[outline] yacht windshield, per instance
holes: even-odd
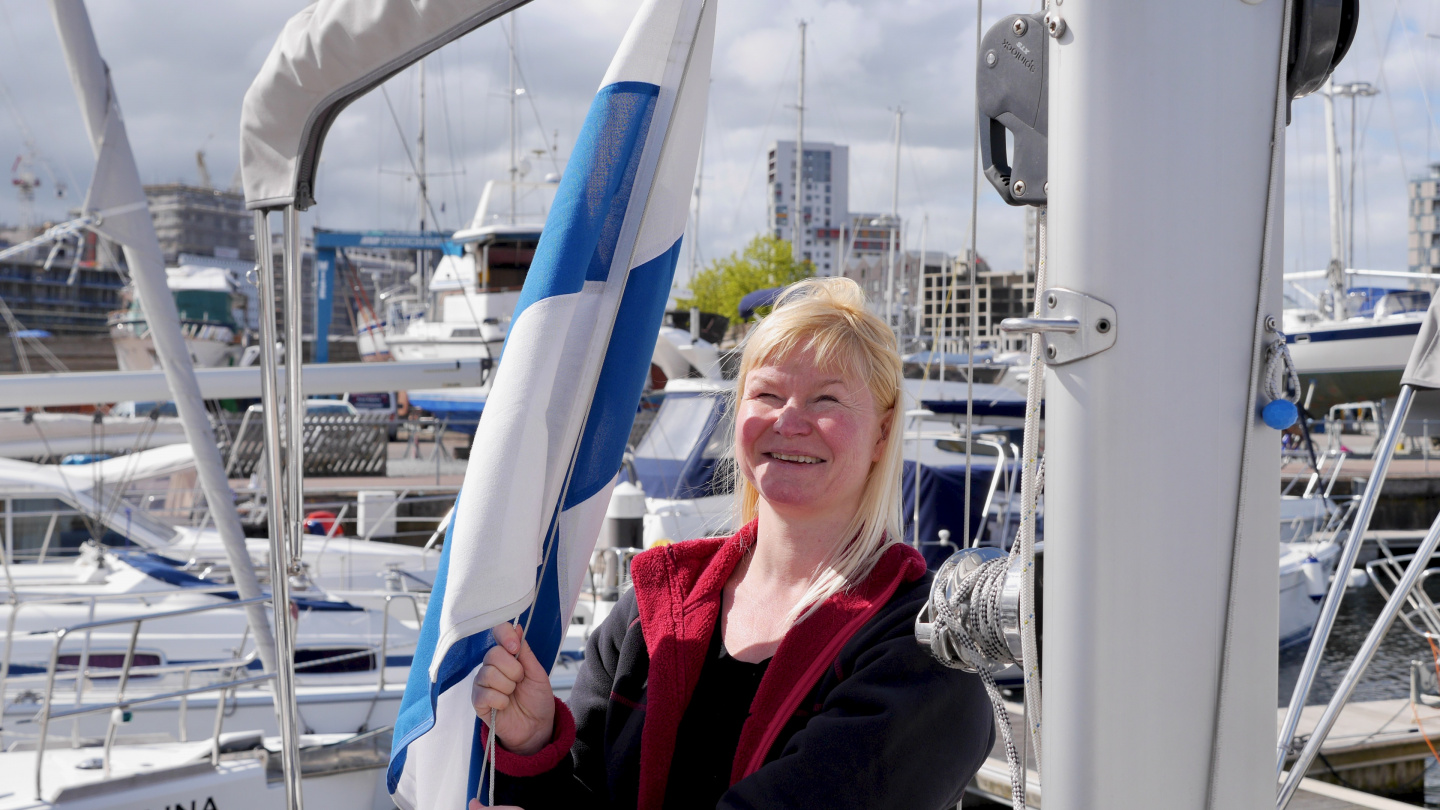
[[[654,420],[634,452],[636,458],[682,461],[688,458],[704,432],[715,404],[714,398],[704,396],[690,396],[678,397],[671,395],[664,400]]]
[[[121,547],[131,545],[149,546],[153,541],[169,542],[177,536],[176,530],[157,521],[139,507],[122,502],[96,522],[65,499],[44,497],[18,498],[0,498],[0,526],[7,530],[6,543],[16,561],[33,561],[75,555],[82,544],[98,535],[99,541],[104,545]]]

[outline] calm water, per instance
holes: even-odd
[[[1379,593],[1368,583],[1364,588],[1348,590],[1342,603],[1307,704],[1327,703],[1383,607],[1384,602]],[[1409,697],[1409,661],[1414,660],[1429,661],[1431,654],[1428,643],[1397,619],[1350,699],[1360,701]],[[1280,653],[1278,706],[1287,706],[1306,653],[1306,645],[1296,645]],[[1429,589],[1433,597],[1437,589],[1433,584]]]
[[[1369,583],[1364,587],[1346,592],[1307,704],[1327,703],[1382,609],[1385,601]],[[1409,661],[1429,661],[1432,654],[1427,642],[1397,619],[1388,633],[1351,698],[1358,701],[1409,697]],[[1287,706],[1306,653],[1305,644],[1281,652],[1278,706]],[[1431,808],[1440,808],[1440,767],[1432,760],[1427,768],[1424,781],[1413,794],[1392,797],[1404,802]],[[1436,587],[1431,586],[1432,598]]]

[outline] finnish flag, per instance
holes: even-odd
[[[715,0],[645,0],[597,92],[558,190],[515,312],[506,345],[477,432],[395,727],[387,782],[397,804],[406,810],[463,809],[477,793],[483,762],[481,725],[470,704],[470,682],[492,643],[489,628],[520,615],[528,627],[527,639],[543,663],[554,662],[594,548],[643,387],[679,253],[705,117],[714,33]]]

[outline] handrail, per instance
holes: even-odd
[[[1411,621],[1412,616],[1419,614],[1423,622],[1430,627],[1430,632],[1440,635],[1440,612],[1423,587],[1430,576],[1440,573],[1440,568],[1429,568],[1421,573],[1416,585],[1405,597],[1413,609],[1408,613],[1401,609],[1398,616],[1412,632],[1422,636],[1427,636],[1426,632],[1416,627]],[[1380,580],[1377,569],[1383,570],[1390,579],[1392,588],[1401,578],[1396,572],[1402,564],[1407,564],[1415,557],[1414,553],[1377,558],[1366,564],[1366,574],[1385,600],[1390,599],[1390,592]]]
[[[386,594],[384,601],[384,608],[382,620],[382,632],[380,658],[378,665],[378,689],[382,691],[385,687],[385,671],[388,658],[388,631],[391,602],[396,599],[406,599],[410,600],[417,622],[423,621],[419,613],[418,594],[405,592]]]
[[[178,609],[140,616],[134,616],[90,621],[57,629],[34,631],[30,635],[40,635],[51,633],[66,635],[82,630],[93,629],[100,627],[170,618],[224,608],[236,607],[270,601],[271,597],[266,594],[248,599],[227,600],[223,602]]]
[[[997,467],[992,474],[985,501],[980,512],[981,525],[975,535],[973,545],[978,548],[988,528],[988,518],[997,487],[1000,479],[1008,465],[1004,445],[997,440],[988,441],[982,436],[973,438],[976,445],[995,447],[998,455]],[[1004,538],[1003,536],[998,539],[1003,548]],[[916,491],[917,500],[920,494],[917,486]]]
[[[115,710],[139,701],[124,701],[124,691],[129,679],[141,625],[146,621],[180,616],[271,601],[271,597],[260,596],[250,598],[142,615],[84,622],[55,630],[39,631],[35,634],[53,633],[55,637],[47,670],[45,695],[41,713],[39,738],[37,742],[35,781],[35,799],[43,799],[43,757],[47,744],[59,655],[64,642],[71,634],[103,627],[127,624],[133,625],[126,650],[115,703],[107,707],[113,712],[107,730],[102,761],[105,776],[110,774],[110,755],[117,729]],[[222,699],[217,701],[216,740],[217,742],[224,709],[223,691],[241,684],[232,682],[198,687],[201,691],[222,690]],[[275,677],[276,672],[239,680],[250,683]],[[59,716],[70,716],[81,707]]]
[[[10,676],[10,666],[15,626],[21,608],[27,605],[60,604],[73,603],[90,605],[92,610],[97,603],[154,598],[160,599],[177,593],[204,594],[233,593],[235,588],[218,586],[214,588],[189,588],[182,591],[163,591],[136,593],[106,594],[55,594],[47,592],[11,592],[5,604],[9,604],[12,608],[7,618],[3,656],[0,656],[0,702],[2,704]],[[232,606],[238,602],[228,600],[222,603],[216,603],[215,607]]]
[[[190,687],[166,693],[135,698],[94,706],[83,706],[51,713],[50,719],[55,720],[98,713],[164,701],[223,688],[227,689],[272,680],[275,676],[273,672],[234,680],[194,687]]]

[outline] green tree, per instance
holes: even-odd
[[[794,259],[790,242],[766,234],[752,239],[742,250],[712,262],[693,277],[689,285],[693,298],[676,300],[681,308],[697,307],[703,311],[725,315],[734,323],[739,321],[738,305],[743,296],[756,290],[784,286],[814,275],[812,262],[806,261],[798,262]]]

